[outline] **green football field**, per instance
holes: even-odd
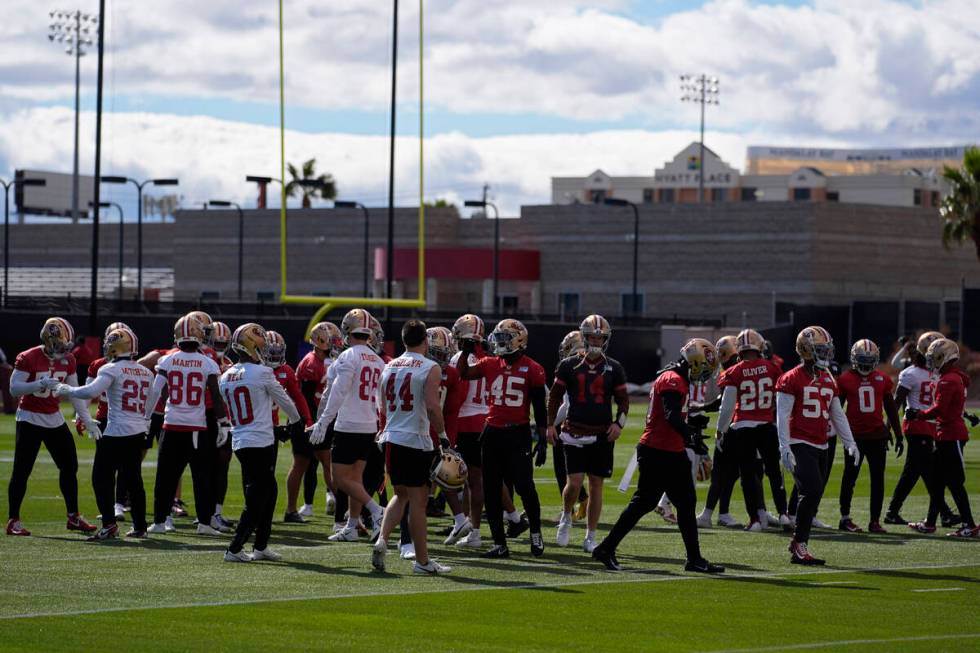
[[[776,651],[787,650],[944,651],[980,650],[980,541],[958,541],[940,535],[924,536],[894,525],[886,536],[815,531],[810,548],[829,561],[826,568],[806,569],[789,565],[788,536],[774,530],[758,534],[716,528],[700,532],[705,557],[728,567],[726,575],[711,578],[683,572],[683,548],[678,532],[653,513],[623,542],[619,557],[626,570],[614,574],[599,567],[579,548],[585,530],[578,522],[568,549],[548,548],[542,560],[530,557],[526,535],[512,544],[512,559],[492,562],[439,544],[432,547],[435,558],[454,567],[452,575],[424,578],[411,574],[411,564],[390,555],[388,574],[373,573],[367,543],[328,544],[328,524],[321,499],[312,524],[274,526],[272,545],[284,555],[281,563],[228,564],[221,561],[227,538],[196,537],[190,519],[177,519],[178,533],[135,542],[85,543],[81,535],[66,530],[55,465],[43,451],[30,482],[21,518],[35,534],[28,538],[0,537],[0,651],[58,651],[115,648],[162,651],[293,651],[346,649],[376,651],[526,651],[549,650],[620,651]],[[559,500],[550,461],[536,473],[544,512],[546,542],[553,542]],[[77,438],[80,462],[79,476],[82,512],[92,520],[97,513],[90,481],[94,444]],[[819,517],[836,525],[842,459],[839,453]],[[0,476],[9,479],[13,453],[13,420],[0,418]],[[980,507],[980,445],[967,446],[967,471],[974,505]],[[609,487],[600,532],[603,536],[629,497]],[[639,433],[639,418],[635,416],[617,451],[616,483]],[[928,499],[921,483],[902,511],[909,519],[923,517]],[[235,518],[241,504],[238,464],[234,460],[226,514]],[[858,524],[867,524],[867,472],[857,488],[853,513]],[[885,491],[889,497],[902,464],[891,454]],[[279,462],[280,518],[289,450],[282,449]],[[144,464],[144,480],[152,495],[155,449]],[[731,511],[742,518],[740,489],[736,487]],[[433,542],[446,520],[430,523]],[[184,494],[192,497],[187,473]],[[697,487],[702,501],[708,484]]]

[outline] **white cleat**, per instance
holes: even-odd
[[[147,529],[147,534],[164,534],[169,532],[164,524],[156,523],[152,523]]]
[[[416,560],[416,553],[415,548],[413,543],[408,543],[400,545],[400,558],[407,560]]]
[[[831,527],[825,523],[819,520],[818,518],[814,517],[811,522],[812,528],[825,529],[831,529]]]
[[[430,559],[427,565],[422,565],[416,561],[413,568],[413,572],[419,574],[426,574],[430,575],[443,574],[451,572],[451,567],[444,565],[442,565]]]
[[[333,494],[328,492],[326,499],[326,515],[331,516],[335,514],[336,506],[336,500]]]
[[[782,524],[782,516],[776,516],[769,512],[766,512],[766,521],[765,525],[769,527],[780,527]]]
[[[372,555],[371,562],[372,566],[376,571],[383,572],[386,570],[385,561],[387,550],[387,543],[379,539],[372,547]]]
[[[117,521],[121,521],[125,520],[125,509],[124,505],[119,503],[114,503],[114,516]]]
[[[590,537],[586,537],[583,543],[583,551],[590,554],[593,552],[597,545],[594,539]]]
[[[299,515],[306,518],[314,516],[314,510],[312,504],[304,504],[298,512]]]
[[[564,547],[568,546],[570,538],[570,533],[572,526],[572,522],[571,518],[563,513],[558,523],[556,537],[556,544],[560,547]]]
[[[275,562],[282,561],[282,555],[268,547],[268,546],[264,549],[260,550],[253,548],[251,555],[252,560],[265,560]]]
[[[208,525],[198,523],[196,533],[199,535],[217,536],[221,535],[221,531],[218,530]]]
[[[750,525],[744,531],[751,532],[763,532],[764,529],[761,522],[756,520],[757,521],[752,521]]]
[[[711,513],[707,513],[706,511],[702,511],[696,518],[697,527],[703,529],[711,529]]]
[[[230,533],[234,532],[232,528],[225,523],[222,518],[218,515],[214,515],[211,519],[210,524],[211,528],[221,533]]]
[[[233,553],[230,551],[225,551],[223,560],[226,562],[234,562],[245,563],[253,561],[253,556],[243,549],[237,553]]]
[[[176,530],[173,520],[172,516],[168,515],[165,519],[164,526],[167,533],[175,532]]]
[[[795,520],[791,519],[787,514],[781,514],[778,521],[780,526],[785,530],[789,530],[795,527]]]
[[[721,526],[728,528],[740,528],[743,526],[729,513],[724,513],[719,515],[717,523]]]
[[[480,532],[477,530],[471,530],[469,534],[464,538],[458,541],[455,545],[456,547],[477,549],[482,548],[482,540]]]
[[[467,516],[462,523],[457,526],[454,526],[448,537],[444,541],[444,545],[449,546],[455,545],[458,541],[467,536],[472,530],[472,524]]]
[[[332,542],[355,542],[359,540],[359,536],[356,528],[349,528],[345,526],[327,538]]]

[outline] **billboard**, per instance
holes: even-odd
[[[26,214],[71,217],[72,207],[73,174],[36,170],[15,170],[15,178],[38,178],[46,180],[46,186],[37,187],[16,185],[15,204],[19,213]],[[79,175],[79,195],[78,206],[79,216],[83,218],[88,217],[89,205],[94,199],[94,189],[95,177],[86,175]]]

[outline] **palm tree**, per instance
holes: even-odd
[[[971,147],[966,149],[962,168],[955,169],[945,166],[942,175],[950,187],[950,191],[940,204],[940,214],[943,219],[942,243],[948,249],[951,243],[960,244],[970,239],[974,242],[978,259],[980,259],[980,148]]]
[[[299,193],[302,197],[302,208],[310,208],[312,199],[318,197],[325,199],[333,199],[338,195],[334,178],[328,173],[317,175],[315,169],[317,159],[313,158],[303,162],[301,172],[291,163],[287,164],[287,169],[291,179],[286,185],[285,190],[287,196],[292,197]]]

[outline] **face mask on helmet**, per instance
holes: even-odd
[[[814,360],[815,366],[821,369],[828,369],[833,361],[834,357],[834,348],[832,343],[813,344]]]
[[[277,343],[268,343],[265,350],[265,364],[269,367],[276,368],[282,365],[285,360],[286,349],[285,345]]]

